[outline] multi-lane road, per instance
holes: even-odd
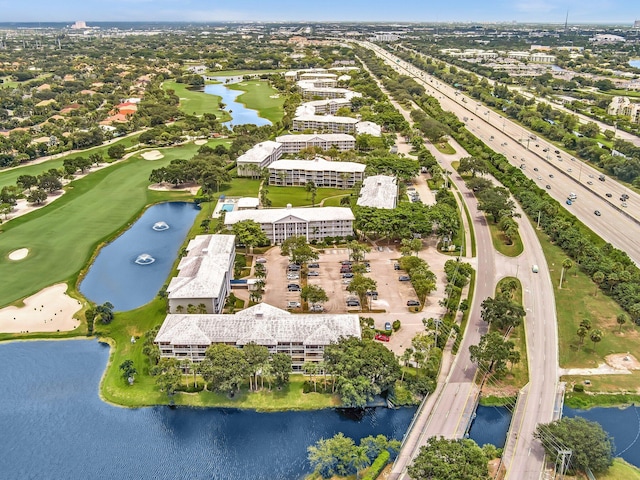
[[[607,176],[603,182],[599,180],[600,172],[545,141],[532,137],[533,133],[493,111],[455,89],[375,45],[368,44],[372,49],[403,75],[410,75],[426,88],[427,93],[438,99],[443,109],[454,113],[469,129],[497,152],[502,154],[515,166],[525,165],[523,172],[532,179],[542,188],[551,187],[546,191],[602,238],[621,250],[625,251],[636,264],[640,266],[640,196]],[[577,201],[566,205],[567,195],[572,192],[578,196]],[[629,196],[624,207],[620,199],[623,194]]]
[[[515,258],[508,258],[495,253],[484,215],[478,213],[475,197],[459,176],[455,175],[451,179],[462,193],[472,215],[476,235],[478,280],[468,326],[462,346],[444,386],[439,389],[439,396],[420,432],[412,433],[419,438],[411,442],[415,454],[419,445],[432,436],[444,436],[448,438],[459,438],[464,434],[476,393],[474,378],[477,369],[469,357],[468,346],[477,343],[487,328],[480,318],[481,300],[493,295],[497,281],[506,276],[518,276],[523,286],[523,302],[526,310],[527,358],[529,369],[529,382],[522,391],[513,416],[513,421],[505,448],[504,464],[509,479],[539,479],[543,470],[544,452],[540,443],[533,435],[539,423],[547,423],[553,419],[556,402],[558,357],[557,348],[557,324],[553,288],[543,252],[532,225],[523,217],[520,222],[520,232],[525,248],[524,253]],[[518,155],[525,147],[510,138],[505,120],[502,132],[496,132],[487,117],[486,125],[474,111],[474,120],[469,119],[470,114],[464,108],[462,112],[469,122],[477,122],[478,136],[487,135],[487,141],[498,142],[503,149],[509,150],[509,143],[514,143],[512,155]],[[408,68],[424,86],[428,80],[423,73],[402,64],[401,60],[376,47],[370,46],[388,63],[398,69]],[[394,464],[392,478],[405,478],[408,454],[404,454],[402,464]],[[539,171],[545,160],[529,160],[530,168]],[[436,154],[439,161],[452,161]],[[444,109],[448,110],[443,98],[439,98]],[[434,97],[446,97],[433,90]],[[538,273],[531,270],[534,264],[538,265]],[[453,101],[452,108],[459,106]]]

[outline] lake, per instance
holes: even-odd
[[[195,204],[184,202],[166,202],[149,207],[133,225],[111,243],[102,248],[79,286],[80,292],[94,303],[101,304],[108,301],[114,305],[116,311],[125,311],[140,307],[153,299],[165,283],[177,256],[179,248],[184,241],[199,211]],[[159,222],[165,222],[167,228]]]
[[[209,480],[300,480],[310,471],[306,448],[321,438],[328,438],[339,432],[358,440],[364,436],[381,434],[401,439],[414,413],[414,408],[392,410],[384,408],[370,409],[357,421],[330,409],[311,412],[260,413],[235,409],[158,407],[133,409],[120,408],[102,402],[98,395],[99,382],[109,357],[109,347],[94,340],[65,340],[4,343],[0,345],[1,382],[0,397],[0,423],[4,432],[0,436],[0,476],[5,480],[43,479],[51,480],[128,478],[158,480],[183,478]]]
[[[255,124],[256,126],[271,125],[270,121],[259,116],[257,110],[248,109],[241,103],[236,100],[238,96],[242,95],[244,92],[240,90],[233,90],[228,88],[225,82],[232,83],[238,83],[239,77],[217,77],[216,80],[222,82],[218,84],[209,84],[204,86],[204,93],[215,95],[222,97],[222,102],[227,106],[224,108],[232,117],[233,119],[223,124],[231,127],[235,125],[250,124]],[[257,82],[257,80],[251,80],[248,82]]]
[[[640,59],[633,59],[635,60],[630,60],[629,63],[630,66],[636,68],[640,68]]]

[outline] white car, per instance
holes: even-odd
[[[291,274],[287,274],[287,279],[290,280],[295,280],[299,279],[299,275],[297,274],[289,273]]]

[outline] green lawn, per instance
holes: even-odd
[[[219,193],[229,196],[254,197],[258,197],[258,195],[260,184],[260,180],[258,179],[244,178],[234,177],[230,184],[222,186]]]
[[[273,207],[286,207],[287,203],[293,206],[311,206],[311,196],[305,191],[305,187],[297,187],[289,186],[285,187],[277,186],[268,186],[269,192],[268,197],[271,201]],[[318,188],[315,200],[316,207],[325,198],[336,196],[342,196],[351,193],[351,190],[331,188]]]
[[[567,255],[558,247],[550,243],[547,236],[541,231],[537,232],[551,271],[551,279],[555,292],[559,340],[559,363],[562,368],[592,368],[605,361],[604,356],[611,354],[637,351],[640,329],[629,322],[623,326],[622,333],[618,333],[619,326],[616,322],[616,316],[623,311],[618,304],[601,292],[594,296],[595,285],[589,277],[580,271],[577,264],[566,274],[562,289],[558,289],[562,262]],[[603,339],[594,347],[587,337],[581,346],[576,332],[582,319],[590,319],[593,328],[599,328],[603,333]]]
[[[447,142],[441,142],[439,143],[435,143],[434,145],[438,151],[439,151],[444,154],[448,154],[451,155],[456,153],[455,149]]]
[[[349,194],[345,194],[343,195],[339,195],[327,198],[323,201],[322,206],[335,206],[337,207],[342,206],[340,203],[343,197],[349,196]]]
[[[489,225],[493,244],[495,250],[506,256],[515,257],[521,254],[524,250],[524,246],[518,233],[513,240],[511,245],[507,244],[507,239],[504,234],[488,215],[486,216],[487,224]]]
[[[628,463],[621,458],[615,458],[613,465],[606,474],[602,474],[598,475],[598,480],[640,480],[640,469]]]
[[[239,90],[245,92],[237,97],[237,101],[241,103],[247,108],[258,111],[259,116],[267,119],[273,123],[280,121],[283,116],[283,105],[285,98],[278,93],[267,81],[261,81],[251,80],[246,82],[229,84],[228,88],[234,90]]]
[[[220,122],[224,122],[231,119],[230,115],[225,111],[219,108],[220,96],[208,94],[201,90],[193,90],[187,89],[188,85],[171,81],[164,81],[162,87],[166,90],[170,89],[174,90],[176,95],[180,98],[180,108],[183,112],[195,115],[201,115],[205,113],[214,113]]]
[[[166,157],[157,161],[146,161],[135,155],[127,160],[91,174],[84,178],[71,183],[62,197],[48,205],[29,214],[17,218],[2,226],[2,242],[0,246],[0,278],[10,278],[12,282],[6,282],[0,290],[0,305],[6,305],[21,299],[57,282],[71,280],[70,288],[74,287],[76,275],[84,268],[100,243],[108,240],[139,215],[146,205],[168,199],[187,198],[191,195],[181,192],[158,192],[148,190],[148,178],[151,170],[162,167],[174,158],[190,158],[197,150],[197,146],[190,144],[162,150]],[[24,247],[30,248],[30,255],[18,264],[7,259],[8,252]]]
[[[111,161],[107,155],[107,151],[112,145],[121,144],[128,148],[138,143],[138,134],[122,139],[109,146],[104,146],[96,147],[68,155],[61,158],[53,159],[47,161],[39,164],[24,165],[19,167],[8,170],[0,170],[0,188],[9,185],[15,185],[17,178],[22,175],[32,175],[36,176],[41,174],[52,168],[56,169],[62,167],[64,160],[73,158],[82,157],[87,158],[90,154],[98,153],[102,155],[106,161]]]

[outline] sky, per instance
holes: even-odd
[[[200,22],[233,21],[343,21],[384,22],[406,21],[415,22],[506,22],[563,24],[568,10],[570,23],[614,23],[631,25],[633,21],[640,18],[640,1],[636,0],[397,0],[225,0],[0,0],[0,22],[73,22],[77,20],[91,21],[177,21]]]

